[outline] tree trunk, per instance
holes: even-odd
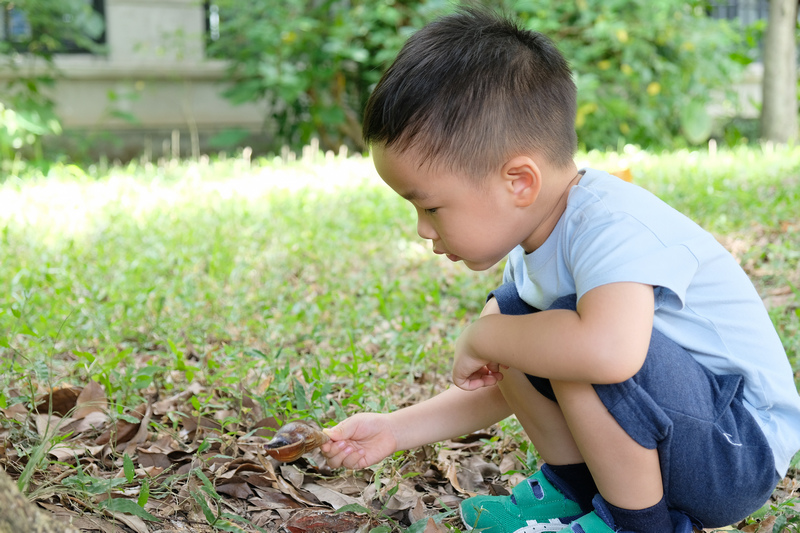
[[[797,0],[770,0],[769,17],[764,44],[764,64],[761,123],[762,139],[782,143],[792,142],[798,140],[797,60],[795,32],[797,15]]]
[[[1,468],[0,471],[0,533],[80,533],[77,529],[55,520],[45,511],[40,510],[26,499],[17,489],[16,485]]]

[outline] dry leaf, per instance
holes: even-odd
[[[359,516],[352,513],[331,513],[309,512],[303,512],[293,515],[283,526],[292,533],[344,533],[355,532],[364,523],[368,521],[368,518]]]
[[[149,530],[143,519],[137,516],[124,513],[107,510],[107,512],[117,520],[121,522],[133,530],[137,533],[149,533]]]
[[[409,510],[409,520],[414,523],[427,518],[429,514],[427,509],[421,498],[418,498],[415,505]]]
[[[122,419],[115,420],[113,427],[109,428],[96,439],[96,444],[104,444],[111,443],[113,438],[113,445],[126,442],[131,439],[138,430],[142,419],[147,409],[147,404],[141,404],[130,414],[139,420],[140,422],[132,423]]]
[[[20,422],[25,422],[28,415],[28,411],[22,403],[17,403],[5,409],[0,409],[0,410],[6,418]]]
[[[393,510],[404,510],[412,508],[415,504],[418,498],[418,493],[405,482],[400,482],[396,491],[392,497],[385,503],[385,508]]]
[[[776,516],[770,515],[765,518],[757,523],[751,524],[741,529],[741,531],[749,533],[773,533],[774,525],[776,520]]]
[[[228,481],[217,485],[216,489],[218,493],[225,494],[242,499],[246,499],[253,495],[253,492],[246,481],[238,475]]]
[[[152,414],[152,405],[148,404],[145,412],[142,418],[137,431],[126,445],[125,449],[125,453],[132,455],[137,445],[146,441],[148,437],[149,425]]]
[[[441,525],[436,523],[433,518],[429,518],[423,533],[446,533],[448,532],[447,528]]]
[[[107,408],[107,400],[105,391],[101,385],[94,381],[89,381],[89,383],[85,386],[76,399],[76,408],[73,417],[77,419],[83,418],[92,413],[104,413]]]
[[[355,504],[365,506],[363,501],[341,493],[316,483],[306,483],[302,488],[308,492],[312,493],[316,498],[322,502],[329,504],[333,509],[337,510],[346,505]]]
[[[82,389],[65,386],[59,388],[55,388],[41,397],[35,409],[36,413],[43,413],[47,414],[52,412],[53,415],[64,417],[75,407],[77,399]]]
[[[276,490],[271,488],[255,488],[254,492],[259,496],[249,499],[248,502],[260,509],[272,509],[295,508],[300,508],[303,506],[295,500]]]

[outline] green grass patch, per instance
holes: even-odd
[[[479,314],[485,293],[501,281],[502,265],[480,274],[438,257],[416,236],[414,210],[378,180],[369,161],[356,158],[310,164],[257,161],[250,167],[237,160],[144,167],[113,168],[99,176],[73,167],[54,166],[48,175],[6,179],[0,186],[0,395],[0,408],[8,412],[17,404],[31,412],[42,394],[63,383],[80,386],[94,380],[105,387],[111,421],[137,420],[135,408],[202,385],[204,391],[186,394],[186,411],[149,420],[153,433],[179,433],[186,417],[215,419],[219,425],[218,441],[247,432],[255,417],[310,418],[325,426],[363,410],[387,411],[431,396],[448,384],[452,346],[460,330]],[[608,170],[631,168],[635,180],[711,231],[735,254],[764,297],[796,372],[800,373],[800,149],[741,149],[732,151],[653,154],[632,149],[620,154],[583,153],[578,160]],[[63,438],[37,432],[34,423],[0,414],[0,430],[16,445],[3,466],[24,476],[24,488],[68,492],[102,513],[113,500],[96,500],[79,460],[54,460],[47,452]],[[241,528],[206,505],[220,498],[203,483],[191,493],[217,528]],[[120,453],[116,459],[126,475],[111,484],[93,483],[114,495],[134,480],[129,457]],[[797,529],[798,520],[784,498],[762,514],[778,516],[776,524]],[[163,497],[194,474],[149,484],[146,501]],[[141,498],[134,514],[149,519]],[[110,506],[123,512],[132,504]]]

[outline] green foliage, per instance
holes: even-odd
[[[572,64],[579,89],[577,124],[580,140],[586,149],[616,147],[629,143],[650,146],[672,147],[706,142],[714,125],[706,109],[713,96],[722,96],[743,64],[751,60],[743,51],[740,34],[728,22],[708,18],[702,0],[581,0],[574,2],[553,2],[549,0],[506,0],[504,10],[520,18],[528,27],[552,37]],[[359,121],[365,98],[408,36],[431,19],[454,8],[441,0],[415,0],[407,2],[356,0],[352,2],[293,0],[276,5],[238,0],[220,0],[221,24],[220,39],[210,47],[213,54],[232,60],[232,86],[226,94],[235,102],[266,99],[272,108],[278,142],[299,146],[317,134],[326,148],[335,148],[342,142],[361,149]]]
[[[71,43],[78,47],[96,51],[98,47],[94,40],[103,33],[103,20],[85,0],[0,0],[0,20],[15,21],[15,32],[5,40],[0,40],[0,68],[11,73],[0,94],[0,158],[6,161],[13,160],[15,152],[26,147],[32,147],[36,158],[41,160],[41,148],[37,140],[44,135],[61,133],[61,127],[54,109],[54,103],[48,94],[58,73],[53,61],[55,53],[62,52],[66,43]]]
[[[552,2],[545,0],[517,0],[513,7],[529,28],[545,33],[554,39],[573,67],[578,88],[579,101],[576,125],[580,142],[588,149],[616,148],[627,143],[649,146],[671,147],[706,142],[714,126],[706,108],[713,97],[722,97],[743,64],[749,61],[740,50],[739,35],[728,22],[709,18],[703,8],[706,2],[678,0],[580,0],[573,2]]]
[[[278,142],[298,147],[307,144],[312,136],[318,136],[324,148],[336,149],[343,144],[362,150],[360,122],[362,109],[372,88],[411,32],[425,23],[433,12],[447,5],[444,0],[377,1],[373,0],[328,1],[290,0],[279,2],[252,2],[244,0],[217,0],[220,13],[220,38],[209,47],[209,54],[232,61],[230,73],[233,85],[225,94],[234,102],[267,100],[276,125]]]

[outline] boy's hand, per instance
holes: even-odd
[[[396,451],[397,442],[389,423],[386,415],[375,413],[359,413],[343,421],[333,428],[327,428],[323,430],[331,440],[319,447],[328,464],[333,468],[343,466],[350,469],[365,468],[378,462]]]
[[[498,364],[481,358],[475,354],[471,347],[471,337],[477,333],[473,323],[459,337],[456,343],[452,375],[454,384],[461,389],[469,391],[485,387],[493,386],[503,379],[502,369],[507,367]]]

